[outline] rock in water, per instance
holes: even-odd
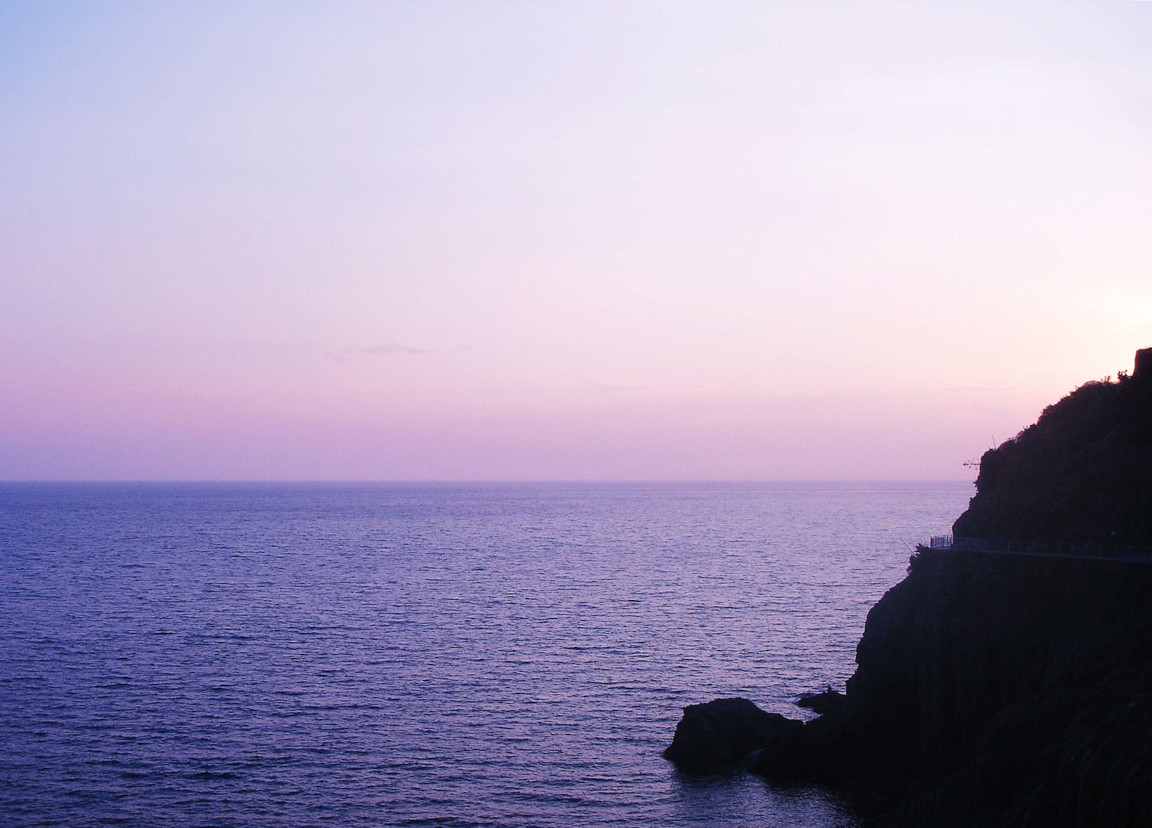
[[[829,686],[826,692],[805,694],[801,695],[796,702],[797,706],[811,710],[819,715],[840,711],[843,707],[845,697]]]
[[[683,717],[677,726],[672,744],[664,751],[664,757],[676,764],[679,769],[692,772],[710,772],[737,764],[748,755],[772,741],[777,731],[790,723],[782,716],[763,711],[752,702],[743,698],[727,698],[685,707]]]

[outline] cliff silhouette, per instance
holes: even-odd
[[[853,792],[878,826],[1152,826],[1152,563],[1087,556],[1021,555],[994,549],[987,551],[917,549],[906,576],[871,609],[857,652],[857,669],[840,701],[823,698],[826,714],[804,724],[726,700],[688,707],[666,756],[684,769],[706,771],[737,760],[769,778],[815,780]],[[1045,411],[1034,426],[983,456],[975,498],[953,528],[958,537],[1094,542],[1097,546],[1148,543],[1152,429],[1152,352],[1139,351],[1136,371],[1114,383],[1088,383]]]
[[[1130,377],[1121,372],[1119,382],[1089,382],[1043,411],[1037,422],[1012,439],[982,455],[976,492],[968,510],[953,525],[954,536],[969,538],[1005,538],[1152,545],[1152,348],[1138,352],[1135,370]]]

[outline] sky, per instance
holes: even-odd
[[[1134,350],[1152,345],[1152,2],[837,3],[761,2],[460,2],[278,3],[0,3],[0,480],[973,480],[973,462],[1079,384],[1131,369]]]

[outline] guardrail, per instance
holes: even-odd
[[[930,537],[929,549],[1002,554],[1035,555],[1040,556],[1123,560],[1152,563],[1152,547],[1116,544],[1104,542],[1078,542],[1032,539],[966,538],[943,535]]]

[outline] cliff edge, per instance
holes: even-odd
[[[1088,383],[1045,411],[1036,424],[982,458],[976,497],[954,526],[956,537],[1094,543],[1094,555],[1018,554],[990,543],[982,551],[917,549],[906,578],[887,592],[870,612],[843,702],[809,723],[764,718],[748,767],[768,777],[814,779],[855,793],[879,826],[1152,826],[1152,563],[1098,552],[1152,541],[1152,350],[1139,352],[1136,372],[1115,382]],[[678,729],[670,758],[692,754],[693,731]]]
[[[1089,382],[1043,411],[1037,422],[1006,443],[983,454],[976,484],[977,492],[966,512],[957,519],[952,530],[957,537],[1115,543],[1152,546],[1152,348],[1138,351],[1133,375],[1120,374],[1119,382]]]

